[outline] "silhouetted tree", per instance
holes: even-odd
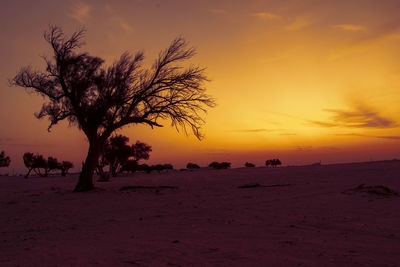
[[[231,167],[231,163],[229,162],[220,162],[222,163],[217,162],[213,162],[209,164],[210,169],[211,168],[218,169],[226,169]]]
[[[278,166],[282,164],[282,163],[279,159],[275,159],[274,164],[276,166]]]
[[[188,163],[186,166],[187,169],[199,169],[200,167],[200,166],[194,163]]]
[[[171,164],[163,164],[163,168],[166,170],[173,170],[173,165]]]
[[[105,159],[106,163],[110,165],[110,171],[113,177],[116,177],[117,170],[121,164],[127,161],[129,157],[133,154],[133,149],[126,143],[130,140],[127,136],[118,135],[113,137],[109,138],[108,142],[106,142],[105,149],[103,157]]]
[[[145,143],[138,141],[136,143],[131,146],[132,154],[133,158],[137,161],[144,159],[144,160],[148,160],[150,156],[150,152],[152,152],[152,147],[149,145]]]
[[[207,166],[210,168],[216,168],[217,165],[218,167],[219,163],[215,161],[213,162],[212,162]]]
[[[125,166],[124,170],[128,170],[138,166],[138,162],[143,159],[148,160],[150,156],[150,152],[152,151],[151,146],[148,145],[139,141],[134,144],[130,146],[127,143],[129,142],[129,138],[121,135],[117,135],[108,139],[105,146],[104,153],[99,163],[98,170],[100,176],[103,176],[103,180],[107,180],[103,171],[103,167],[110,164],[110,170],[114,178],[117,173],[118,168],[125,165],[131,157],[136,161],[136,165],[129,162],[127,169]]]
[[[58,168],[60,171],[61,169],[61,174],[62,176],[66,176],[69,170],[69,169],[73,168],[73,163],[72,163],[68,161],[62,161],[62,163],[59,163]]]
[[[89,143],[88,153],[76,186],[74,191],[86,191],[94,188],[92,178],[105,143],[114,131],[128,124],[144,124],[154,127],[161,127],[161,120],[170,119],[176,128],[182,127],[185,132],[187,127],[191,129],[196,137],[201,138],[200,129],[203,120],[201,115],[207,108],[215,105],[214,99],[206,94],[204,84],[207,80],[203,69],[195,66],[184,68],[176,64],[195,56],[195,50],[187,47],[186,41],[182,38],[175,39],[166,50],[162,51],[150,69],[142,69],[143,53],[139,52],[135,56],[125,53],[111,66],[107,68],[103,67],[104,59],[75,51],[82,46],[82,39],[86,30],[77,31],[67,38],[59,27],[53,26],[44,35],[45,40],[50,44],[53,51],[53,59],[44,58],[47,66],[45,72],[36,71],[30,67],[23,67],[9,84],[27,88],[47,98],[49,102],[43,104],[41,111],[37,114],[38,118],[48,117],[50,121],[49,129],[60,121],[67,119],[69,123],[77,125],[85,134]]]
[[[48,157],[47,162],[47,169],[45,170],[46,172],[46,177],[48,173],[54,170],[60,169],[59,168],[59,166],[60,164],[56,158],[52,157]]]
[[[11,161],[9,157],[10,156],[5,156],[5,152],[3,151],[1,151],[0,156],[0,167],[8,167]]]
[[[120,169],[120,172],[125,172],[123,171],[130,172],[136,172],[138,169],[138,162],[135,160],[127,160],[127,161],[123,163]]]
[[[25,165],[28,169],[28,173],[24,177],[27,178],[31,172],[33,170],[34,170],[36,174],[42,177],[48,176],[47,175],[48,164],[45,158],[41,155],[35,154],[29,152],[25,152],[23,156],[23,160]],[[40,169],[44,169],[44,173],[41,173]]]
[[[275,167],[282,164],[280,160],[278,159],[269,159],[271,160],[267,160],[265,163],[267,167],[272,166],[270,167]]]
[[[255,164],[247,162],[245,163],[245,167],[255,167]]]

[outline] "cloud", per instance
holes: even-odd
[[[249,129],[235,130],[230,131],[232,132],[248,133],[254,133],[265,132],[269,132],[269,130],[263,128],[261,129]]]
[[[289,31],[294,31],[302,29],[312,24],[312,23],[313,22],[308,19],[300,17],[298,17],[291,23],[286,26],[285,29]]]
[[[115,25],[121,29],[127,34],[131,34],[134,32],[134,28],[122,17],[118,14],[118,12],[111,6],[107,4],[105,7],[105,9],[107,12],[108,13],[110,22]]]
[[[381,139],[385,139],[396,140],[400,140],[400,136],[373,136],[373,137]]]
[[[120,28],[121,27],[126,33],[130,34],[134,32],[133,26],[132,28],[128,23],[124,22],[121,18],[119,21]]]
[[[378,111],[364,105],[358,105],[351,110],[329,109],[324,110],[332,114],[330,121],[321,121],[307,120],[312,124],[323,127],[336,127],[359,128],[394,128],[399,126],[396,121],[389,118],[386,118],[380,115]]]
[[[251,16],[257,17],[261,19],[279,19],[280,17],[281,16],[272,13],[264,12],[261,12],[257,13],[252,13]]]
[[[224,9],[217,9],[211,8],[213,9],[208,9],[208,12],[216,14],[225,14],[226,12],[226,10]]]
[[[353,133],[346,133],[344,134],[334,134],[332,135],[339,136],[354,136],[359,137],[374,138],[383,139],[396,140],[400,140],[400,136],[396,136],[378,135],[369,135]]]
[[[400,38],[399,29],[400,31],[400,19],[396,19],[389,22],[383,23],[379,25],[373,29],[369,29],[367,34],[365,34],[361,36],[356,40],[355,39],[355,44],[361,44],[375,41],[388,38],[391,39],[396,39]]]
[[[313,150],[313,147],[311,146],[296,146],[294,149],[297,151],[308,152]]]
[[[88,4],[84,2],[73,2],[72,7],[72,11],[69,15],[76,20],[81,23],[84,23],[87,19],[89,16],[89,14],[92,9],[92,7]]]
[[[334,25],[330,26],[333,28],[340,29],[347,31],[361,31],[365,32],[366,31],[366,27],[360,25],[346,24],[341,24],[337,25]]]

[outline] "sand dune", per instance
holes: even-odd
[[[122,175],[107,183],[97,183],[98,190],[87,193],[73,193],[72,190],[77,180],[77,176],[40,178],[0,177],[0,266],[398,266],[400,262],[400,197],[394,193],[373,186],[384,186],[395,191],[400,191],[400,161],[300,167],[231,169],[227,170],[202,170],[190,172],[175,171],[166,173]]]

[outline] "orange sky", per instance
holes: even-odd
[[[184,36],[199,52],[191,62],[206,67],[209,78],[208,92],[216,98],[218,106],[208,112],[204,129],[205,139],[200,142],[190,135],[178,134],[167,122],[165,128],[152,130],[144,126],[133,126],[120,131],[133,141],[140,140],[153,146],[150,163],[170,163],[182,168],[189,160],[204,165],[212,161],[232,161],[237,168],[249,160],[261,166],[265,159],[280,157],[285,164],[304,164],[321,160],[326,163],[400,158],[400,11],[400,2],[368,0],[358,1],[182,1],[174,0],[156,1],[146,0],[118,1],[5,1],[0,2],[0,14],[2,43],[0,69],[1,76],[0,91],[0,150],[11,156],[12,164],[9,169],[3,168],[0,172],[23,172],[22,153],[29,151],[73,161],[79,167],[88,147],[83,133],[65,123],[54,127],[51,133],[47,132],[48,121],[35,119],[33,113],[39,111],[43,99],[36,95],[29,95],[21,88],[8,88],[7,79],[13,77],[20,67],[27,65],[44,68],[40,55],[49,55],[50,49],[41,36],[49,24],[61,25],[67,34],[84,24],[88,30],[84,50],[104,58],[110,63],[124,51],[135,52],[143,49],[149,64],[175,36]]]

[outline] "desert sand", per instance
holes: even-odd
[[[73,193],[72,189],[77,181],[77,176],[38,178],[0,177],[0,266],[400,266],[400,197],[393,192],[377,186],[384,186],[395,191],[400,191],[400,161],[395,161],[380,162],[272,168],[261,167],[220,170],[176,171],[148,174],[124,174],[105,183],[96,183],[96,191],[84,193]]]

